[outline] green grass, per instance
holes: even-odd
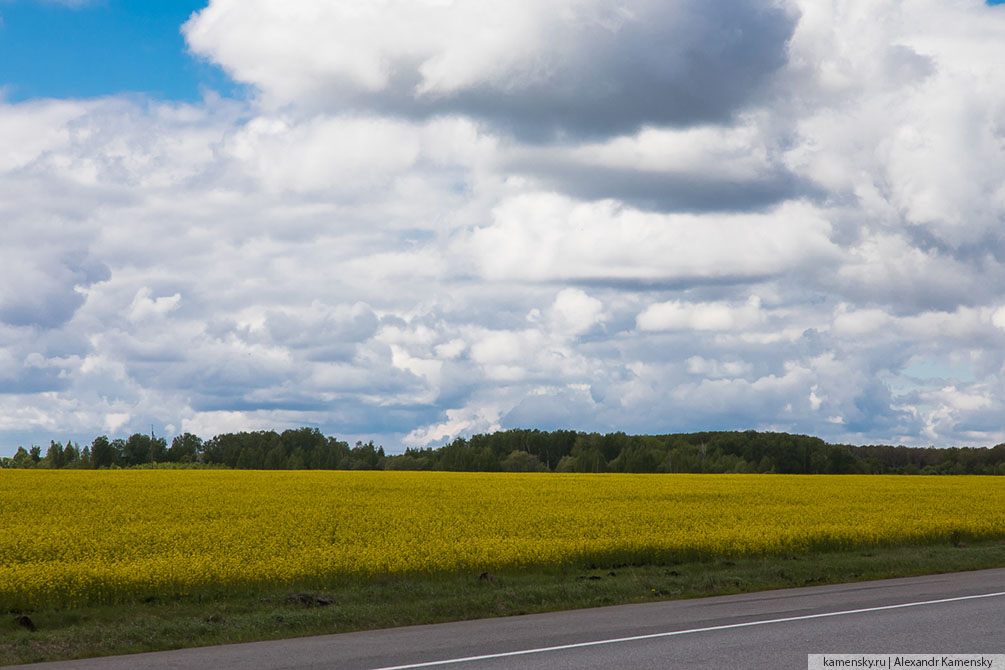
[[[718,595],[772,589],[1000,567],[1005,567],[1005,540],[950,546],[899,547],[781,557],[710,561],[659,566],[595,566],[581,570],[545,570],[496,574],[487,580],[471,573],[423,578],[389,578],[342,585],[310,593],[332,597],[333,605],[309,607],[287,599],[290,590],[270,592],[206,593],[175,599],[149,598],[147,602],[2,614],[0,618],[0,665],[141,652],[248,641],[272,639],[588,607]],[[38,630],[32,632],[17,623],[16,616],[26,614]]]

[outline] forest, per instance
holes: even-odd
[[[224,433],[205,441],[189,432],[174,437],[169,446],[165,438],[137,433],[125,438],[96,437],[90,445],[52,441],[44,454],[40,446],[19,447],[14,457],[0,457],[0,468],[39,468],[210,467],[241,469],[418,470],[497,472],[688,473],[866,474],[962,474],[1005,475],[1005,443],[990,447],[925,448],[883,445],[858,446],[828,443],[817,437],[776,432],[704,432],[658,435],[597,434],[564,430],[548,431],[515,429],[457,439],[438,447],[406,449],[404,453],[389,455],[372,441],[353,445],[322,433],[316,428],[305,427],[289,430]]]

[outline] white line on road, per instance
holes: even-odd
[[[511,657],[547,652],[675,636],[693,633],[716,631],[812,619],[896,609],[984,598],[1005,596],[1005,592],[982,594],[867,608],[755,621],[626,637],[591,641],[554,646],[426,662],[384,667],[374,670],[404,670]]]

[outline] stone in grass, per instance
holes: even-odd
[[[22,614],[15,617],[15,622],[22,627],[27,629],[32,632],[36,632],[37,628],[36,626],[29,616]]]
[[[318,595],[303,593],[294,593],[286,596],[286,601],[299,603],[309,607],[320,606],[328,606],[334,603],[333,598],[323,595]]]

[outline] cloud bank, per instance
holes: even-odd
[[[180,104],[121,97],[0,103],[0,451],[13,453],[17,444],[155,429],[167,435],[306,425],[391,446],[435,444],[462,434],[517,426],[636,432],[755,428],[805,432],[838,441],[991,444],[1005,440],[1000,418],[1005,400],[1005,78],[1005,10],[976,1],[662,3],[649,1],[296,3],[214,0],[182,28],[192,53],[219,66],[255,93],[250,99]]]

